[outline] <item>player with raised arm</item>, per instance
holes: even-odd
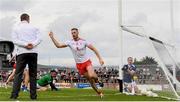
[[[76,66],[80,74],[85,76],[90,83],[92,87],[102,99],[103,95],[102,90],[98,89],[96,85],[96,83],[99,83],[100,86],[103,87],[103,83],[98,80],[98,77],[93,68],[90,58],[86,52],[86,49],[87,47],[93,51],[96,55],[99,61],[100,65],[103,65],[104,63],[104,62],[96,48],[90,43],[87,41],[79,37],[79,32],[77,28],[72,28],[71,30],[72,38],[74,39],[69,40],[64,43],[58,42],[55,38],[52,31],[51,33],[50,31],[49,35],[52,40],[54,44],[57,48],[62,48],[69,47],[71,50],[73,54],[76,64]]]

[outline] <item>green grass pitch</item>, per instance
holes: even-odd
[[[170,101],[170,100],[163,98],[142,96],[131,96],[119,93],[118,90],[103,90],[104,92],[104,97],[102,99],[98,96],[96,94],[92,89],[78,89],[73,88],[69,89],[61,89],[58,91],[52,91],[48,90],[43,92],[38,92],[38,96],[37,101]],[[0,101],[10,101],[13,99],[9,99],[11,91],[11,88],[6,89],[4,88],[0,88]],[[21,91],[17,100],[22,101],[31,101],[29,97],[29,92],[23,92]]]

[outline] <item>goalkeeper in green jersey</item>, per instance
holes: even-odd
[[[51,70],[50,73],[47,74],[43,76],[38,80],[37,81],[37,91],[46,91],[48,89],[48,85],[52,86],[51,87],[52,92],[53,90],[57,91],[59,89],[56,88],[54,82],[53,84],[53,79],[56,78],[57,74],[58,73],[54,70]]]

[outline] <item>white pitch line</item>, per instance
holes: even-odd
[[[158,98],[161,98],[171,100],[180,101],[180,99],[167,97],[163,96],[158,96]],[[115,93],[115,95],[119,95],[122,94],[127,95],[123,93]],[[139,96],[143,96],[141,95],[136,95]],[[154,96],[153,98],[155,98]],[[148,96],[147,95],[147,97],[148,97]]]
[[[167,99],[171,100],[180,101],[180,99],[167,97],[163,96],[158,96],[161,98]]]
[[[62,95],[55,95],[54,97],[73,97],[75,96]],[[97,95],[79,95],[76,97],[87,96],[99,96]],[[117,94],[104,94],[104,96],[115,95],[119,95]],[[12,94],[9,92],[0,92],[0,94],[3,93],[7,93]],[[52,97],[54,96],[50,96]],[[63,94],[63,93],[62,92],[62,94]]]
[[[83,96],[81,97],[88,96],[97,96],[98,98],[98,95],[79,95],[77,96],[76,97],[80,97]],[[56,96],[53,97],[75,97],[75,96],[69,96],[58,95]],[[104,96],[115,95],[117,94],[104,94]],[[52,97],[52,96],[51,95],[51,97]]]

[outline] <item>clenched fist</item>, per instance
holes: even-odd
[[[52,38],[54,34],[53,33],[51,30],[49,33],[50,38],[51,37]]]

